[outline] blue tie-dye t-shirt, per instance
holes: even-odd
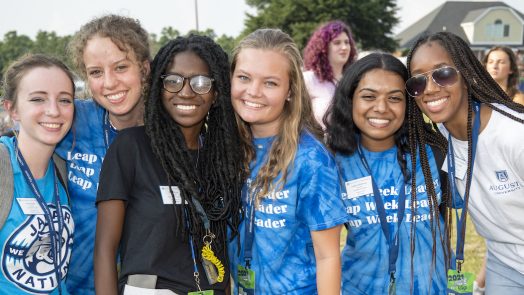
[[[342,294],[387,294],[390,278],[388,271],[389,250],[386,239],[383,233],[372,193],[358,197],[349,199],[347,189],[343,188],[343,194],[350,217],[348,234],[342,257]],[[417,196],[415,205],[416,211],[414,217],[411,209],[411,187],[410,182],[404,186],[406,195],[404,219],[400,227],[399,238],[399,252],[396,264],[396,294],[410,294],[411,278],[410,230],[412,225],[416,225],[416,238],[415,253],[413,257],[414,268],[413,279],[413,294],[446,294],[446,273],[443,249],[437,232],[435,269],[432,265],[432,251],[433,243],[430,222],[431,217],[424,178],[421,166],[417,165],[416,184]],[[370,152],[363,148],[362,150],[383,200],[391,235],[395,234],[397,230],[397,220],[399,192],[403,182],[403,177],[397,157],[397,147],[381,152]],[[345,187],[349,181],[369,176],[357,152],[350,156],[336,155],[336,159],[341,171]],[[441,185],[432,151],[430,147],[426,147],[435,189],[439,204],[441,199]],[[444,224],[443,219],[439,214],[440,232],[444,232]],[[411,159],[407,156],[407,167],[411,170]],[[420,163],[418,155],[416,163]]]
[[[256,207],[254,219],[254,231],[253,256],[250,267],[255,273],[255,294],[316,294],[316,263],[310,231],[325,230],[346,222],[348,219],[341,196],[339,175],[334,158],[318,140],[305,131],[301,136],[294,161],[284,187],[267,195]],[[239,250],[236,241],[231,242],[229,251],[236,295],[237,273],[237,265],[245,266],[243,255],[243,247],[245,240],[245,226],[250,221],[246,218],[241,224],[239,229],[241,246]],[[256,150],[256,160],[250,165],[251,173],[249,181],[253,181],[262,165],[266,162],[266,158],[275,137],[255,139],[253,143]],[[247,201],[247,189],[245,184],[243,192],[244,206]]]
[[[104,120],[105,110],[91,99],[83,100],[75,98],[75,119],[72,129],[57,147],[56,152],[67,161],[68,179],[68,188],[72,201],[72,211],[76,224],[75,239],[67,283],[67,287],[70,292],[81,295],[95,295],[94,283],[93,258],[97,210],[95,204],[101,166],[107,149],[104,137]],[[117,131],[111,128],[108,133],[109,144],[116,137]]]

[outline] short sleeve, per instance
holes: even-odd
[[[134,182],[134,178],[136,166],[136,161],[138,154],[136,146],[137,144],[132,133],[127,130],[123,130],[116,138],[110,146],[103,161],[99,183],[96,202],[111,200],[122,200],[127,201]]]
[[[349,217],[346,213],[341,194],[341,183],[339,173],[334,158],[325,150],[317,148],[304,155],[300,165],[299,177],[298,206],[297,214],[299,219],[306,223],[310,229],[316,231],[331,228],[348,221]]]

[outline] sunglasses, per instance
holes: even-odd
[[[430,73],[432,79],[437,85],[441,87],[445,87],[450,86],[454,84],[458,81],[458,70],[453,67],[449,66],[445,66],[440,68],[416,75],[408,79],[405,84],[405,87],[408,94],[414,97],[420,96],[424,91],[427,85],[428,80],[428,76]]]
[[[185,77],[177,74],[169,74],[167,75],[162,75],[161,78],[163,81],[163,88],[167,91],[171,93],[177,93],[183,89],[186,78],[189,82],[190,88],[197,94],[207,94],[211,90],[214,79],[203,75],[197,75],[189,77]]]

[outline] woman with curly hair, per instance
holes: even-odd
[[[229,282],[226,237],[227,229],[235,235],[240,219],[240,194],[242,179],[240,143],[230,99],[229,67],[227,54],[211,38],[195,35],[170,40],[159,52],[152,63],[151,88],[145,107],[144,126],[124,129],[115,140],[108,151],[103,164],[97,198],[98,214],[94,257],[95,265],[95,284],[97,294],[117,294],[118,289],[125,294],[187,294],[194,291],[211,290],[216,294],[224,294]],[[120,262],[120,270],[117,276],[117,255]]]
[[[343,75],[343,70],[356,60],[358,54],[352,34],[348,26],[339,20],[329,22],[320,26],[312,35],[304,51],[304,66],[305,70],[304,75],[306,86],[311,98],[314,115],[317,121],[324,127],[323,116],[331,102],[335,89],[336,85]]]
[[[73,38],[69,45],[69,52],[78,72],[85,80],[92,98],[75,100],[75,117],[73,126],[67,136],[57,147],[57,153],[68,162],[68,188],[72,201],[72,211],[75,218],[75,239],[67,283],[67,289],[75,294],[94,295],[93,253],[97,210],[95,204],[100,171],[107,149],[120,130],[143,124],[144,95],[150,68],[149,36],[136,19],[118,15],[106,15],[96,18],[83,25]]]

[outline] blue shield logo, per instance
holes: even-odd
[[[496,173],[497,179],[501,182],[506,182],[508,179],[508,175],[506,170],[501,170],[499,171],[495,171]]]

